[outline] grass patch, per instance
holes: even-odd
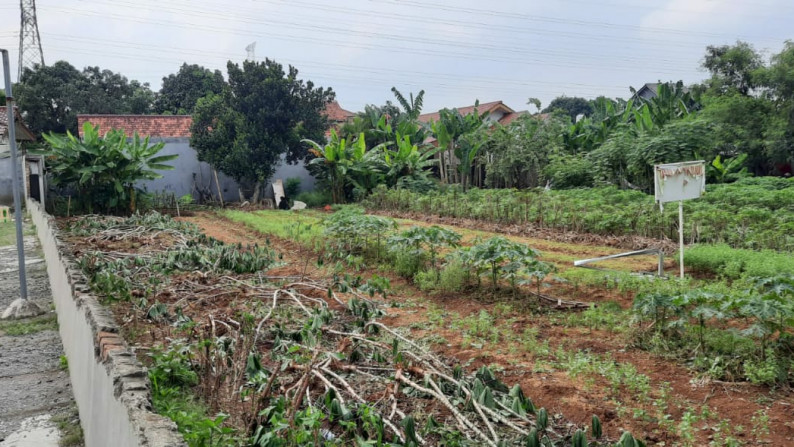
[[[43,331],[48,330],[57,330],[58,326],[56,314],[46,314],[41,316],[35,317],[28,319],[16,321],[6,321],[0,322],[0,333],[10,336],[21,336]]]
[[[83,446],[85,441],[81,425],[79,421],[79,415],[76,406],[73,405],[65,411],[54,416],[52,420],[57,426],[60,432],[59,446],[64,447]]]
[[[737,279],[743,277],[770,277],[785,273],[794,274],[794,255],[770,250],[764,250],[758,251],[746,249],[734,249],[725,244],[716,244],[712,245],[699,244],[684,250],[685,265],[693,270],[718,274],[730,279]]]
[[[14,222],[10,221],[8,222],[4,222],[0,221],[0,246],[12,245],[16,243],[15,227]]]
[[[314,213],[277,210],[264,210],[252,212],[233,210],[223,210],[218,214],[233,221],[242,223],[263,234],[275,236],[281,238],[294,240],[298,242],[307,244],[314,240],[322,234],[321,218]]]

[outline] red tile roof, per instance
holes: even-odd
[[[503,104],[503,101],[492,101],[494,102],[480,103],[477,109],[479,113],[490,112],[500,107],[504,108],[507,113],[514,113],[513,109]],[[423,114],[418,117],[418,120],[422,122],[428,123],[432,121],[438,121],[440,118],[440,111],[438,112]],[[456,108],[460,114],[465,116],[473,112],[476,106],[473,105],[469,106]]]
[[[520,111],[518,112],[513,112],[505,114],[498,122],[502,125],[507,126],[518,118],[522,116],[529,115],[528,111]]]
[[[113,129],[122,129],[129,138],[136,132],[141,136],[184,138],[188,138],[192,135],[190,129],[193,119],[188,115],[78,115],[78,130],[81,137],[83,124],[87,122],[99,126],[100,133],[104,133]]]
[[[21,140],[36,141],[36,136],[24,123],[20,115],[18,108],[15,107],[14,111],[15,113],[16,140]],[[0,106],[0,135],[6,135],[8,128],[8,112],[6,106]]]
[[[345,122],[354,117],[355,113],[346,110],[341,107],[337,101],[333,101],[328,104],[323,112],[328,118],[332,122]]]

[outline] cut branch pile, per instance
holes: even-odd
[[[225,255],[224,262],[202,259],[213,254],[203,245],[219,243],[197,237],[194,228],[162,218],[152,225],[140,225],[113,218],[71,226],[71,243],[95,291],[110,300],[126,297],[130,300],[116,301],[112,309],[130,333],[150,334],[150,347],[141,346],[141,350],[178,350],[185,364],[199,379],[193,390],[213,409],[230,415],[229,423],[253,445],[270,445],[268,439],[278,435],[297,445],[307,441],[295,434],[308,427],[312,437],[349,443],[359,439],[414,445],[486,445],[494,447],[545,439],[545,445],[569,445],[575,426],[562,423],[562,416],[549,419],[545,409],[537,410],[518,385],[508,388],[486,367],[469,372],[418,344],[400,331],[377,321],[384,313],[382,302],[359,280],[318,281],[299,276],[266,276],[261,262],[275,265],[275,257],[261,259],[253,247],[234,247],[254,259]],[[136,242],[166,233],[175,243],[141,258],[136,251],[101,251],[102,241],[121,240]],[[135,340],[144,344],[145,334]]]

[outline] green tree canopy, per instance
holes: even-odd
[[[586,99],[579,97],[568,97],[563,95],[552,100],[546,108],[542,110],[542,113],[549,113],[555,110],[560,109],[565,111],[570,116],[572,121],[575,122],[578,115],[590,116],[592,114],[593,110],[591,103]]]
[[[66,61],[59,61],[51,65],[37,66],[33,69],[26,68],[23,72],[20,81],[15,87],[15,95],[21,111],[25,114],[26,123],[36,135],[48,132],[61,133],[70,132],[77,133],[77,114],[142,114],[151,112],[154,95],[146,83],[142,84],[137,81],[130,81],[123,75],[95,67],[87,67],[80,71]]]
[[[213,71],[197,64],[190,65],[183,63],[177,73],[163,77],[163,83],[156,102],[156,109],[158,113],[182,114],[192,114],[198,100],[209,94],[220,94],[224,88],[225,82],[220,70]]]
[[[272,176],[283,155],[291,163],[305,160],[309,154],[307,146],[301,143],[301,139],[322,140],[327,126],[327,119],[322,113],[325,107],[334,97],[334,92],[329,88],[315,87],[312,82],[298,79],[298,70],[291,66],[285,71],[282,65],[270,59],[261,62],[245,61],[241,66],[230,61],[227,66],[228,82],[220,94],[208,96],[198,101],[193,116],[191,146],[197,150],[199,159],[206,162],[233,178],[244,187],[254,186],[253,200],[257,200],[260,184]]]
[[[750,90],[755,87],[754,73],[763,66],[763,59],[748,42],[738,41],[734,46],[725,45],[721,46],[708,46],[702,65],[713,75],[710,81],[711,88],[723,91],[730,89],[735,89],[744,95],[749,94]]]

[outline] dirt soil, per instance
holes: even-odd
[[[389,276],[394,290],[392,301],[406,303],[402,307],[390,308],[384,321],[387,325],[409,328],[414,339],[431,336],[439,340],[434,347],[439,353],[456,359],[469,369],[485,365],[498,365],[503,380],[508,384],[521,383],[524,392],[538,407],[545,406],[553,414],[559,414],[575,424],[586,425],[594,413],[604,422],[604,432],[615,439],[624,430],[630,430],[635,436],[646,439],[650,445],[686,445],[687,441],[676,434],[684,411],[691,410],[699,414],[705,406],[712,413],[693,424],[694,438],[688,445],[707,445],[717,437],[717,423],[722,420],[744,428],[733,433],[746,445],[794,445],[794,397],[790,390],[771,389],[745,383],[723,383],[702,380],[685,367],[674,362],[630,347],[630,335],[577,327],[566,327],[558,323],[559,312],[514,311],[498,318],[511,321],[516,334],[528,329],[537,331],[537,343],[548,341],[552,353],[557,347],[596,354],[610,354],[617,362],[630,364],[650,379],[651,399],[639,399],[635,392],[623,387],[614,391],[602,377],[589,381],[552,368],[535,359],[531,352],[506,348],[498,342],[475,346],[464,341],[460,330],[450,328],[448,324],[434,325],[429,322],[430,312],[440,312],[446,322],[478,314],[482,310],[498,315],[499,300],[482,299],[481,292],[466,292],[452,296],[423,293],[399,277],[379,270],[376,274]],[[206,234],[228,243],[262,243],[266,237],[243,225],[209,213],[182,219],[197,224]],[[630,249],[645,247],[648,242],[635,238],[608,238],[532,231],[528,236],[559,241],[603,245]],[[267,235],[273,247],[282,254],[287,265],[282,272],[294,274],[306,258],[306,250],[296,243]],[[530,229],[506,228],[464,219],[438,219],[422,217],[427,221],[460,225],[466,228],[497,228],[503,233],[525,235]],[[599,289],[583,293],[594,301],[615,301],[627,308],[632,299],[614,291]],[[574,299],[583,299],[582,290],[574,291],[559,287],[553,294]],[[763,434],[763,424],[752,420],[761,410],[768,415],[768,435]],[[655,415],[669,413],[676,426],[666,429]],[[668,396],[661,396],[660,385],[669,383]],[[311,275],[323,275],[323,270],[312,270]],[[655,405],[667,405],[666,409],[659,411]]]

